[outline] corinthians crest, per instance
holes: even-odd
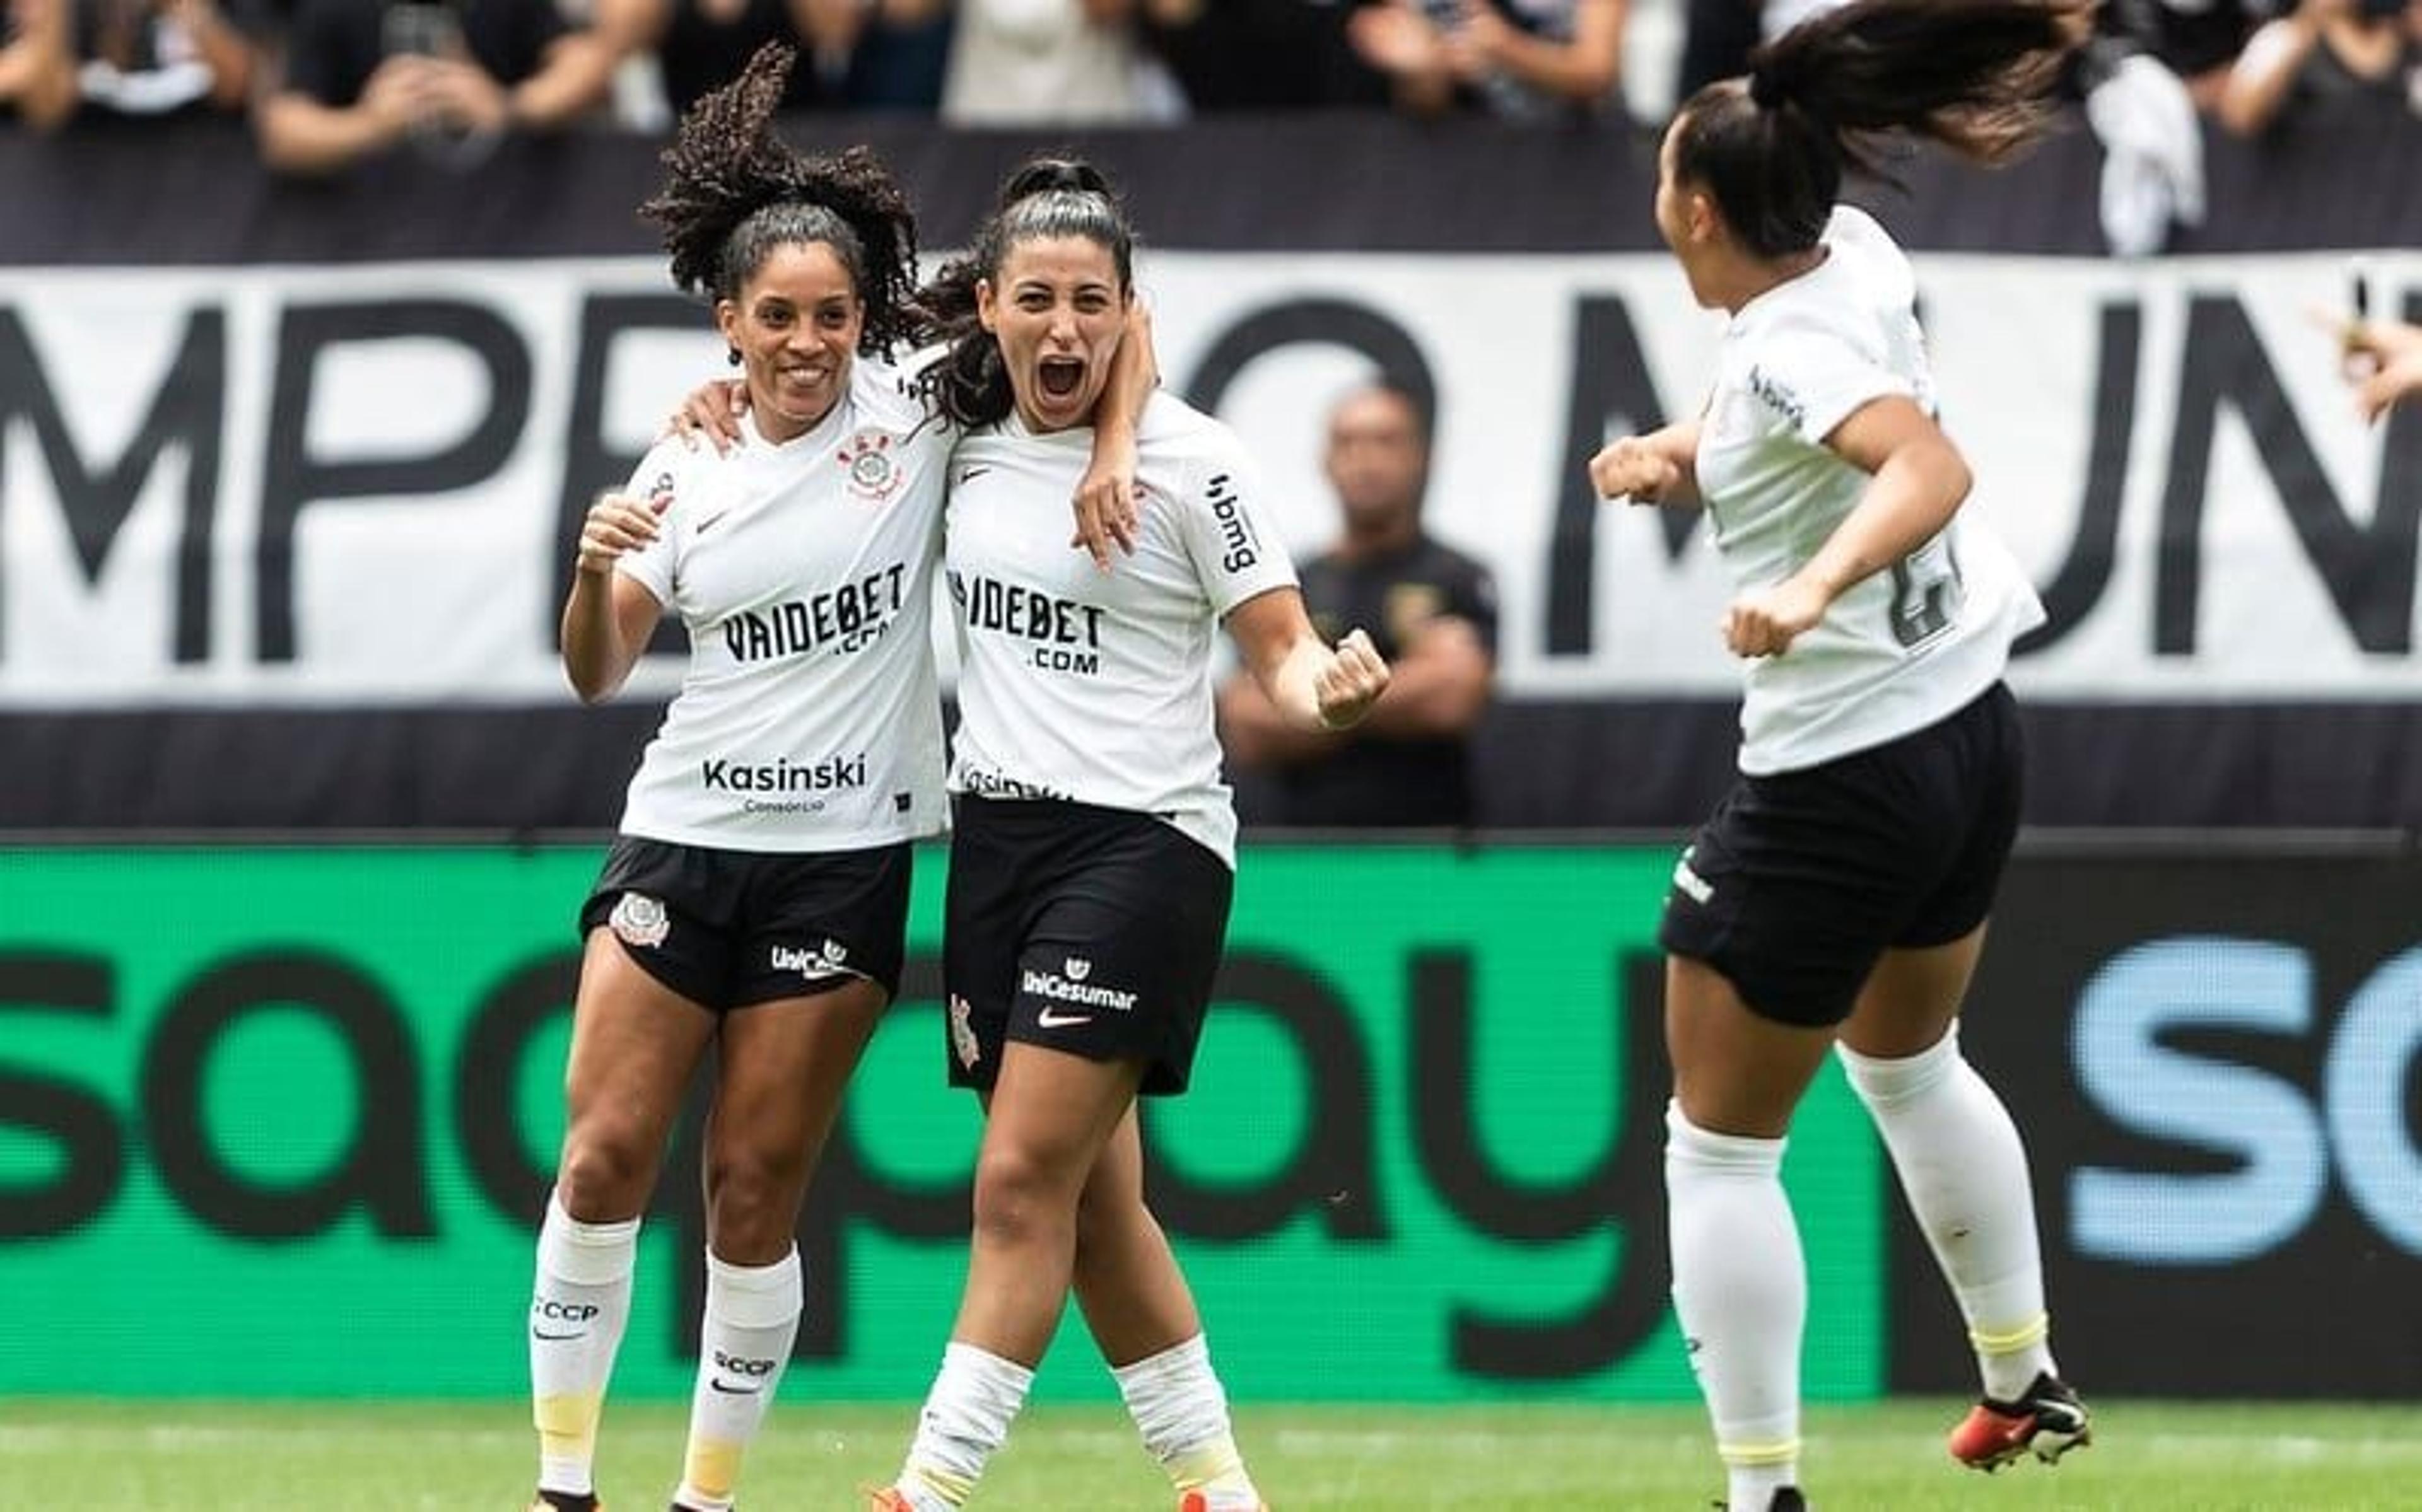
[[[839,447],[836,460],[846,475],[849,492],[872,503],[886,502],[897,489],[901,479],[901,468],[892,451],[895,438],[887,432],[871,429],[856,432]]]

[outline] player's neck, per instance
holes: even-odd
[[[1829,257],[1828,249],[1821,245],[1776,258],[1744,262],[1738,277],[1723,302],[1729,313],[1737,314],[1749,304],[1769,292],[1806,274],[1823,264]]]

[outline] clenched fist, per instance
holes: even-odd
[[[1320,721],[1328,730],[1344,730],[1360,722],[1388,686],[1392,673],[1365,632],[1359,629],[1352,631],[1329,651],[1325,662],[1314,674],[1313,686]]]
[[[1682,479],[1682,470],[1672,458],[1643,436],[1628,436],[1615,441],[1598,452],[1589,462],[1589,473],[1594,489],[1604,499],[1627,498],[1641,503],[1659,503]]]
[[[642,549],[659,538],[661,515],[670,501],[668,495],[653,500],[642,500],[612,491],[600,494],[585,517],[575,562],[580,572],[595,575],[610,574],[615,562],[624,553]]]

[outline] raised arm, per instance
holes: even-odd
[[[1132,301],[1124,333],[1114,353],[1107,385],[1096,407],[1092,458],[1072,502],[1077,522],[1071,543],[1084,548],[1102,570],[1110,569],[1113,551],[1133,553],[1137,525],[1135,488],[1140,462],[1140,433],[1143,413],[1160,382],[1149,305],[1140,295]]]
[[[653,634],[662,609],[654,595],[637,582],[615,570],[617,559],[655,540],[661,528],[658,510],[647,502],[610,491],[597,499],[584,522],[572,592],[566,602],[560,628],[560,651],[567,678],[585,704],[602,703],[621,688]]]

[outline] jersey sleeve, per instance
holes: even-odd
[[[1879,348],[1871,351],[1849,332],[1811,321],[1794,321],[1776,330],[1759,351],[1750,382],[1758,397],[1788,418],[1796,436],[1816,446],[1867,402],[1886,397],[1917,397],[1911,382],[1888,367]]]
[[[1276,587],[1296,585],[1298,579],[1291,560],[1266,519],[1266,490],[1257,466],[1235,436],[1223,429],[1209,435],[1188,470],[1177,509],[1179,529],[1203,591],[1217,616],[1223,617],[1243,601]]]
[[[659,442],[644,456],[621,492],[645,502],[662,502],[659,517],[661,528],[654,541],[616,560],[616,570],[648,589],[661,605],[672,602],[678,557],[677,538],[683,501],[693,471],[685,465],[689,453],[680,441],[669,438]]]

